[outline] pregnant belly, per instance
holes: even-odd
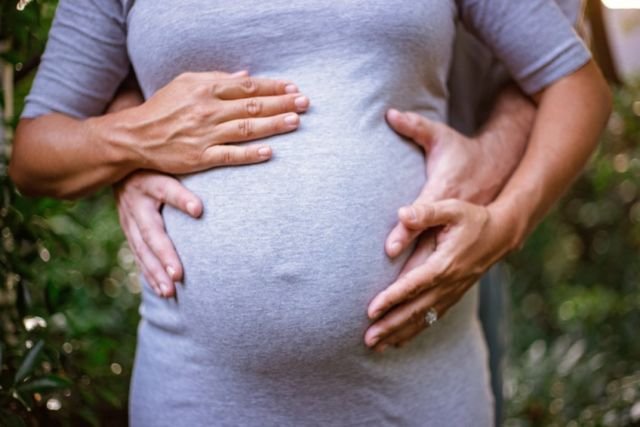
[[[334,155],[327,147],[312,149],[307,142],[294,141],[295,134],[273,144],[278,156],[264,164],[215,169],[185,178],[184,183],[204,200],[204,217],[194,220],[168,207],[164,212],[167,229],[185,266],[185,281],[178,291],[178,305],[186,333],[209,354],[214,362],[259,369],[278,363],[286,368],[293,359],[326,363],[366,351],[361,340],[367,324],[366,309],[370,300],[396,278],[406,258],[389,259],[384,252],[384,240],[396,221],[397,208],[415,199],[424,181],[424,162],[420,152],[390,132],[383,135],[393,139],[367,151],[342,149]],[[286,142],[306,145],[303,149],[293,147]]]

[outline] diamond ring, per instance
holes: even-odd
[[[426,312],[425,317],[425,321],[428,326],[431,326],[437,322],[438,318],[438,313],[436,309],[432,307]]]

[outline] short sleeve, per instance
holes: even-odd
[[[526,93],[533,94],[557,80],[575,71],[586,63],[591,57],[589,51],[574,30],[570,22],[557,4],[549,0],[457,0],[461,18],[466,27],[487,45],[506,67],[511,75]]]
[[[126,19],[125,8],[121,0],[89,0],[80,2],[75,0],[60,0],[54,18],[44,53],[21,117],[30,118],[53,112],[59,112],[79,118],[84,118],[101,114],[113,97],[118,87],[127,75],[130,67],[126,46]]]

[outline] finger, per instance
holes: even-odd
[[[298,87],[291,82],[283,80],[278,80],[245,76],[227,79],[223,81],[214,83],[213,88],[213,95],[219,99],[226,100],[263,96],[283,95],[289,93],[295,93],[299,92]]]
[[[203,154],[202,159],[202,164],[204,168],[208,168],[220,166],[228,166],[259,163],[270,159],[272,155],[272,151],[270,147],[266,145],[258,145],[242,147],[231,145],[214,145],[206,150]]]
[[[183,274],[182,265],[171,240],[166,232],[163,219],[155,203],[152,199],[142,199],[135,206],[131,205],[129,211],[147,248],[166,273],[165,283],[167,280],[172,283],[182,280]],[[152,266],[148,266],[150,270]]]
[[[399,255],[421,234],[421,230],[415,230],[407,228],[402,222],[396,224],[388,236],[385,243],[385,250],[388,255],[393,258]]]
[[[428,152],[432,143],[440,130],[440,124],[416,113],[410,112],[401,112],[395,109],[391,109],[387,111],[386,117],[389,124],[396,132],[414,141],[423,147],[426,152]]]
[[[428,259],[436,250],[436,238],[437,232],[435,231],[429,230],[424,232],[419,238],[414,250],[405,263],[398,276],[401,277],[405,275],[410,271],[426,263]]]
[[[200,198],[183,185],[178,179],[170,175],[158,174],[154,174],[151,180],[145,181],[146,185],[140,186],[142,191],[160,203],[169,205],[197,219],[202,214],[203,206]],[[158,210],[154,207],[154,211]]]
[[[450,224],[459,221],[463,214],[461,201],[453,200],[446,200],[428,204],[424,203],[415,203],[412,205],[403,207],[398,210],[398,216],[401,222],[408,228],[415,230],[423,230],[432,227]]]
[[[408,272],[375,297],[369,305],[368,310],[368,316],[372,319],[376,319],[392,307],[404,302],[410,300],[425,291],[433,287],[438,279],[445,275],[449,267],[449,265],[439,251],[435,251],[429,258],[426,263]]]
[[[426,292],[422,294],[417,298],[407,303],[402,305],[390,312],[394,317],[392,323],[385,325],[388,329],[379,333],[382,337],[374,347],[374,350],[382,346],[390,346],[401,347],[413,339],[419,334],[429,328],[435,326],[435,324],[429,325],[426,319],[426,314],[431,308],[435,309],[439,320],[443,318],[451,306],[458,302],[459,297],[456,286],[452,286],[449,291],[444,293],[438,292],[434,289]]]
[[[307,110],[310,104],[309,100],[306,96],[299,94],[287,94],[287,95],[256,97],[227,101],[223,101],[221,112],[216,119],[220,122],[225,122],[230,120],[257,117],[267,117],[290,112],[303,112]]]
[[[146,282],[157,295],[163,295],[158,285],[141,260],[139,254],[142,250],[141,247],[142,243],[138,237],[138,235],[134,235],[131,230],[131,222],[125,214],[118,210],[121,226],[126,238],[129,247],[134,257],[136,265],[143,275]]]
[[[160,296],[167,297],[172,296],[175,290],[175,286],[160,262],[151,251],[144,241],[138,228],[134,222],[130,220],[130,225],[131,241],[133,245],[133,250],[137,256],[143,268],[147,272],[146,276],[150,278],[150,282],[155,283],[157,287],[156,291]]]
[[[216,140],[224,143],[243,142],[262,138],[278,134],[286,133],[294,130],[298,128],[300,120],[299,116],[295,113],[287,113],[269,117],[251,118],[234,120],[222,123],[215,127],[216,136]]]
[[[385,344],[389,346],[393,346],[400,348],[416,338],[416,336],[428,329],[436,326],[436,324],[428,325],[425,320],[425,324],[421,327],[409,325],[405,328],[401,328],[396,332],[388,336],[387,337],[384,342],[379,344]],[[438,314],[438,321],[443,318],[452,307],[459,302],[459,301],[464,294],[464,292],[457,292],[458,287],[456,286],[454,290],[444,297],[439,300],[431,302],[424,302],[423,309],[425,314],[433,306]]]
[[[405,250],[425,229],[421,229],[417,227],[413,228],[408,228],[405,224],[400,221],[392,230],[389,234],[385,243],[385,249],[388,255],[393,258],[397,256]],[[428,181],[415,201],[414,204],[430,204],[436,201],[432,196],[431,181]]]
[[[365,342],[368,346],[373,347],[383,343],[390,344],[389,337],[408,327],[412,330],[420,330],[426,328],[425,314],[430,307],[434,307],[435,302],[442,293],[442,289],[432,289],[434,290],[425,292],[410,301],[395,307],[371,325],[365,333]]]

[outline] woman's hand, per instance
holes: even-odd
[[[298,93],[298,88],[288,81],[249,77],[244,73],[229,74],[220,72],[182,74],[140,106],[109,114],[82,120],[60,113],[51,113],[32,119],[22,119],[16,131],[9,173],[19,190],[28,195],[64,198],[77,198],[119,181],[137,169],[153,169],[169,173],[190,173],[220,166],[263,162],[271,157],[271,148],[263,143],[241,146],[223,145],[232,142],[248,141],[294,130],[299,126],[299,113],[307,110],[309,104],[308,98]]]
[[[135,112],[126,114],[126,120],[115,130],[127,134],[124,138],[136,142],[128,147],[136,151],[135,167],[177,174],[196,172],[217,166],[236,165],[260,162],[271,158],[271,149],[268,145],[232,146],[224,144],[249,141],[295,130],[299,124],[298,113],[306,111],[309,105],[308,98],[299,93],[295,85],[287,81],[226,74],[218,72],[183,73],[165,87],[157,91],[147,102],[135,108]]]
[[[432,229],[430,233],[421,237],[416,250],[421,255],[411,264],[406,265],[398,280],[374,298],[368,308],[368,316],[377,322],[365,333],[365,341],[367,345],[381,351],[389,344],[402,344],[426,327],[425,314],[431,308],[435,308],[440,316],[444,315],[480,277],[488,269],[514,247],[510,220],[503,212],[492,206],[486,207],[452,199],[430,204],[417,203],[400,209],[398,216],[403,225],[410,229]]]

